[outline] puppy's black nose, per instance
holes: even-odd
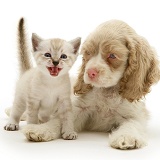
[[[53,61],[53,63],[56,67],[59,63],[59,61]]]

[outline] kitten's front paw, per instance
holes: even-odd
[[[144,140],[142,139],[144,138],[137,138],[133,136],[129,135],[125,135],[117,136],[117,137],[113,135],[112,135],[109,137],[110,141],[110,145],[114,148],[125,150],[129,149],[133,149],[140,148],[146,146],[146,144]]]
[[[73,140],[77,139],[78,135],[76,132],[72,131],[73,132],[66,132],[62,134],[62,138],[66,140]]]
[[[56,135],[56,132],[54,133],[51,132],[46,128],[41,125],[31,124],[28,125],[24,127],[23,127],[22,131],[23,133],[29,141],[40,142],[50,141],[54,139],[57,139],[58,137],[58,132]]]
[[[19,125],[17,124],[12,124],[8,123],[10,124],[6,124],[6,126],[4,126],[4,129],[8,131],[14,131],[19,130]]]

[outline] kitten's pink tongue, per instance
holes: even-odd
[[[59,72],[59,68],[57,67],[51,67],[50,74],[53,76],[57,76]]]
[[[48,71],[49,71],[51,76],[58,76],[59,72],[63,69],[62,68],[54,67],[47,67]]]

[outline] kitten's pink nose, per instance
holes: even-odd
[[[88,69],[88,73],[87,71],[89,78],[93,79],[97,77],[98,73],[97,70],[93,69]]]

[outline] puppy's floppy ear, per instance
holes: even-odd
[[[86,60],[83,58],[82,64],[80,70],[77,81],[75,84],[74,89],[74,94],[77,95],[85,94],[86,93],[92,89],[92,86],[88,84],[85,84],[83,77],[84,77],[85,68],[86,64]]]
[[[120,82],[120,93],[122,97],[127,99],[130,101],[138,100],[150,92],[150,88],[152,84],[158,82],[159,78],[160,78],[159,63],[155,53],[148,43],[145,39],[139,36],[127,40],[127,47],[130,51],[127,66],[123,76]]]

